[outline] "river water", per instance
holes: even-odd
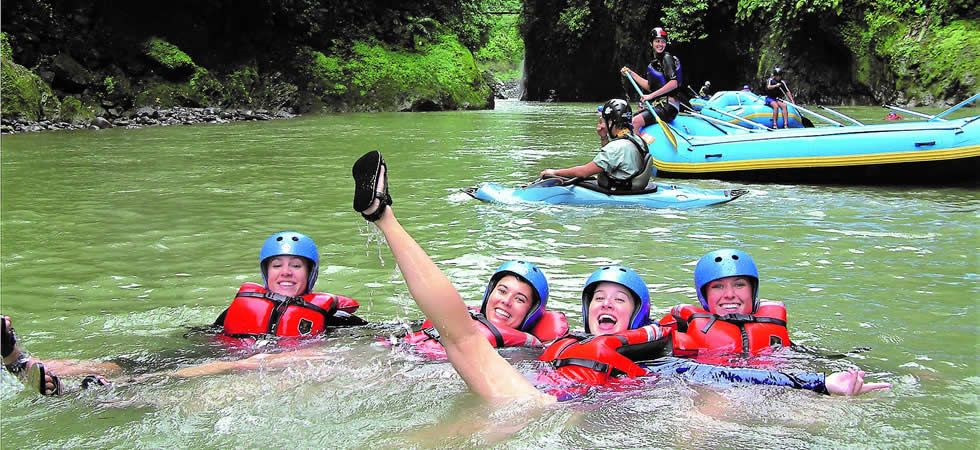
[[[9,447],[373,447],[495,445],[510,447],[949,447],[973,446],[978,437],[978,333],[980,193],[962,188],[839,187],[684,180],[677,183],[699,187],[748,188],[750,193],[726,205],[687,211],[482,204],[459,190],[489,180],[512,186],[530,181],[542,168],[584,164],[596,150],[594,105],[502,102],[492,111],[323,115],[278,121],[145,129],[59,132],[2,137],[2,313],[11,316],[25,347],[38,357],[110,360],[127,367],[116,388],[43,399],[23,388],[12,375],[2,372],[2,442]],[[422,318],[379,235],[351,210],[350,166],[362,152],[380,148],[389,164],[391,191],[400,220],[449,276],[470,304],[478,304],[488,276],[504,260],[522,257],[542,266],[552,286],[550,308],[565,312],[575,328],[581,327],[580,290],[588,274],[603,264],[620,263],[636,268],[650,287],[657,318],[675,304],[696,302],[692,276],[695,261],[707,251],[732,246],[748,250],[760,267],[762,297],[787,302],[792,340],[806,348],[786,354],[786,370],[827,371],[862,368],[870,380],[893,382],[893,390],[849,399],[763,386],[706,386],[684,379],[654,378],[627,392],[600,392],[535,415],[516,409],[493,412],[476,400],[447,363],[428,362],[376,341],[397,335]],[[317,345],[326,357],[281,369],[233,373],[189,379],[157,377],[126,383],[127,377],[238,357],[192,327],[210,324],[244,281],[258,281],[258,248],[268,235],[287,228],[307,233],[318,242],[322,261],[317,290],[355,297],[370,326],[333,332]],[[504,353],[531,377],[535,370],[532,353],[511,350]],[[880,108],[845,108],[862,119],[884,117]]]

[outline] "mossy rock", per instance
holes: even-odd
[[[28,69],[12,61],[12,50],[4,37],[2,55],[0,55],[0,85],[2,89],[0,93],[0,113],[3,117],[20,118],[36,121],[54,118],[59,115],[61,104],[49,85]]]
[[[95,114],[90,109],[86,108],[78,98],[70,96],[68,96],[61,100],[61,105],[59,119],[67,122],[78,123],[88,122],[95,118]]]

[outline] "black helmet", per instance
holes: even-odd
[[[611,99],[602,107],[601,114],[606,123],[606,127],[611,130],[612,126],[617,126],[621,128],[628,128],[632,129],[632,123],[633,115],[629,103],[622,99]]]
[[[650,40],[651,42],[657,39],[663,39],[669,42],[668,35],[664,29],[660,27],[656,27],[651,30],[650,35]]]
[[[775,67],[772,72],[772,76],[778,76],[782,77],[783,73],[782,69],[779,67]]]

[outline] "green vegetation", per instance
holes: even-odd
[[[847,22],[841,33],[842,38],[854,55],[857,62],[855,77],[858,81],[886,90],[901,91],[910,103],[931,104],[937,99],[955,96],[960,89],[973,94],[980,88],[980,75],[976,61],[980,60],[980,24],[974,19],[956,19],[959,10],[966,7],[956,2],[916,0],[907,1],[889,0],[882,2],[862,2],[856,10],[855,17]]]
[[[486,108],[490,92],[474,62],[472,54],[462,45],[455,34],[442,34],[435,37],[432,43],[423,45],[416,51],[394,48],[377,41],[355,41],[350,54],[342,58],[330,58],[315,51],[311,66],[321,85],[328,88],[323,90],[324,102],[331,104],[361,105],[357,109],[380,110],[406,110],[423,104],[440,105],[449,108]]]
[[[503,81],[512,81],[519,80],[522,74],[521,62],[523,61],[525,52],[524,43],[519,31],[518,24],[520,17],[516,14],[500,14],[492,23],[487,33],[488,42],[473,55],[480,69],[492,71],[496,77]],[[519,0],[511,0],[501,7],[508,8],[501,11],[520,11],[520,4]]]
[[[172,44],[164,40],[157,38],[152,38],[143,43],[144,54],[163,67],[172,71],[192,71],[198,67],[188,55]]]
[[[7,34],[0,32],[0,58],[8,60],[12,59],[12,49],[10,44],[8,38]]]

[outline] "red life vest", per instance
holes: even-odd
[[[541,318],[529,334],[507,326],[493,324],[481,313],[475,309],[471,308],[470,313],[473,325],[483,333],[493,347],[497,348],[512,347],[543,347],[542,342],[550,341],[567,333],[568,329],[567,319],[562,312],[544,311]],[[402,338],[402,342],[411,345],[413,350],[433,358],[446,358],[445,350],[440,342],[440,337],[438,332],[428,319],[422,325],[420,331],[408,334]]]
[[[670,346],[669,337],[659,325],[653,324],[616,334],[596,335],[581,333],[570,334],[560,339],[546,349],[538,359],[552,364],[558,374],[569,381],[591,385],[601,385],[609,383],[617,376],[625,375],[630,378],[646,375],[647,371],[633,361],[638,360],[651,360],[669,353]]]
[[[758,354],[772,347],[787,346],[791,345],[786,326],[786,309],[782,302],[762,301],[756,314],[732,314],[722,315],[712,314],[698,307],[690,305],[679,305],[672,308],[671,313],[661,319],[660,324],[672,331],[674,354],[678,356],[694,356],[708,354],[726,354],[739,353]]]
[[[241,337],[268,334],[283,337],[316,336],[324,332],[338,311],[348,314],[355,312],[360,305],[354,300],[343,296],[321,293],[313,293],[298,297],[292,297],[270,292],[261,285],[253,283],[243,283],[229,308],[219,317],[215,324],[223,326],[223,334],[227,336]]]

